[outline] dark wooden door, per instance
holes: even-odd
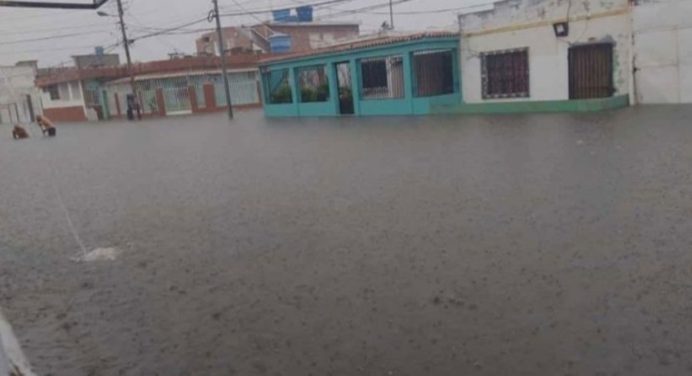
[[[570,48],[568,53],[569,65],[569,95],[570,99],[580,99],[610,97],[614,93],[613,82],[613,48],[612,44],[588,44],[590,45],[575,46]]]

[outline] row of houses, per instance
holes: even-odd
[[[227,106],[223,88],[223,82],[219,57],[201,57],[197,56],[135,64],[132,66],[138,101],[144,116],[157,116],[203,112],[221,111]],[[129,70],[123,65],[86,68],[71,67],[39,71],[36,84],[42,91],[42,108],[45,115],[60,121],[106,120],[125,116],[127,107],[127,95],[131,93]],[[227,65],[233,67],[228,72],[233,106],[260,106],[257,70],[258,56],[254,54],[237,54],[225,57]]]
[[[692,21],[686,15],[692,14],[692,0],[502,0],[470,9],[458,15],[459,29],[447,32],[429,32],[399,35],[388,33],[359,38],[357,25],[278,20],[241,31],[234,26],[223,30],[228,37],[224,54],[228,67],[233,106],[263,106],[266,116],[394,115],[444,113],[489,113],[546,111],[583,111],[616,108],[635,104],[692,102]],[[97,54],[75,57],[75,67],[38,70],[34,61],[0,69],[0,122],[32,120],[35,114],[44,113],[58,121],[81,121],[124,117],[128,95],[131,91],[128,70],[115,55]],[[222,111],[226,105],[218,51],[213,50],[214,34],[203,35],[197,40],[198,56],[135,64],[133,68],[136,96],[145,117]],[[263,44],[262,38],[289,35],[293,40],[288,49],[272,52],[272,46]]]
[[[395,36],[377,36],[334,45],[313,51],[293,53],[264,59],[260,64],[265,114],[269,116],[310,116],[457,113],[482,113],[548,111],[588,111],[651,103],[692,103],[692,22],[687,15],[692,14],[692,2],[687,0],[501,0],[459,14],[459,32],[432,32]]]
[[[44,113],[56,121],[71,121],[104,120],[123,117],[126,113],[128,95],[132,93],[129,72],[116,54],[107,54],[98,46],[94,54],[73,56],[74,66],[50,69],[38,69],[35,61],[11,67],[1,67],[0,72],[12,78],[11,85],[1,85],[5,82],[0,74],[0,123],[28,122],[33,120],[36,114]],[[312,8],[304,6],[298,8],[301,17],[291,15],[291,10],[277,10],[274,20],[256,25],[224,28],[224,57],[226,61],[233,107],[261,106],[258,65],[261,58],[278,54],[310,51],[340,41],[357,38],[360,25],[351,23],[333,23],[312,21]],[[159,116],[222,111],[227,108],[216,33],[204,33],[196,41],[197,54],[193,56],[173,54],[169,60],[133,64],[136,97],[144,116]]]

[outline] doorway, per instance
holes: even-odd
[[[613,45],[609,43],[602,43],[598,44],[592,44],[570,47],[568,51],[569,73],[569,95],[570,99],[577,99],[600,98],[612,96],[614,92],[613,81]]]
[[[352,85],[350,63],[347,61],[343,62],[335,63],[335,68],[337,80],[337,87],[339,103],[339,113],[342,115],[350,115],[354,114],[353,90]]]

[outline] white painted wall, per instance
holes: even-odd
[[[86,107],[83,98],[83,90],[81,82],[78,80],[67,82],[65,82],[58,84],[58,90],[60,94],[60,98],[56,100],[52,100],[48,91],[44,89],[41,94],[42,96],[43,108],[48,109],[80,106],[86,110]]]
[[[692,1],[686,0],[667,0],[663,1],[642,0],[634,7],[633,14],[634,45],[635,87],[636,98],[638,103],[692,103]]]
[[[607,41],[614,41],[614,75],[615,95],[629,94],[631,72],[630,65],[631,26],[627,0],[596,0],[573,1],[570,10],[569,36],[560,39],[555,36],[552,23],[566,20],[569,2],[565,0],[508,0],[495,4],[494,10],[461,15],[459,20],[462,34],[460,43],[463,101],[468,103],[514,101],[569,100],[568,51],[571,44]],[[482,99],[482,90],[480,53],[528,47],[529,63],[530,97],[525,98]]]
[[[27,102],[27,95],[31,96],[34,114],[41,114],[40,90],[35,87],[35,71],[33,67],[19,66],[8,66],[6,67],[0,67],[0,122],[4,123],[29,122],[30,118],[29,104]]]

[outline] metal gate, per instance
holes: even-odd
[[[591,44],[571,47],[568,52],[569,68],[569,95],[570,99],[580,99],[610,97],[614,94],[613,77],[613,45],[609,43],[603,43],[601,44]]]
[[[189,91],[188,87],[176,87],[164,88],[162,89],[165,103],[166,113],[171,115],[180,114],[187,114],[192,112]]]

